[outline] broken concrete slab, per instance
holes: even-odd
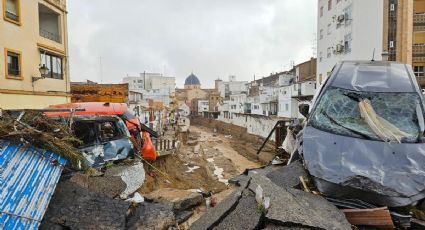
[[[239,201],[242,196],[242,192],[246,189],[250,182],[249,177],[245,180],[240,180],[241,186],[233,192],[226,198],[215,207],[210,209],[200,218],[191,225],[189,229],[194,230],[200,230],[211,229],[219,224],[222,219],[230,213],[234,209],[235,209]]]
[[[138,161],[133,164],[127,165],[118,165],[113,167],[106,170],[105,175],[106,176],[119,176],[124,181],[126,185],[126,189],[120,194],[120,198],[123,199],[127,199],[131,194],[135,192],[143,185],[145,178],[145,173],[142,161]]]
[[[175,210],[186,210],[192,207],[199,205],[203,202],[203,196],[199,193],[193,192],[186,190],[182,190],[170,188],[163,188],[158,190],[157,190],[145,195],[145,200],[150,200],[156,202],[169,202],[173,204]]]
[[[308,230],[313,229],[315,228],[305,227],[295,227],[293,226],[289,227],[276,225],[272,223],[268,223],[263,229],[264,230]]]
[[[289,165],[281,167],[280,168],[270,172],[266,175],[273,183],[281,187],[288,188],[294,188],[299,186],[300,184],[300,176],[301,176],[307,179],[308,175],[306,171],[301,162],[297,161],[295,162],[294,162]]]
[[[234,210],[221,221],[214,229],[220,230],[221,229],[231,229],[235,230],[256,229],[261,224],[261,220],[263,213],[259,210],[258,205],[255,199],[255,194],[246,189],[242,192],[242,196]]]
[[[318,229],[324,229],[328,230],[333,229],[343,230],[344,229],[351,229],[351,226],[346,219],[343,213],[325,199],[319,196],[299,190],[290,188],[283,188],[276,185],[268,178],[264,176],[253,174],[251,177],[251,182],[249,187],[251,191],[255,191],[255,189],[259,184],[264,191],[263,196],[268,197],[271,199],[270,203],[271,205],[265,217],[266,217],[267,221],[278,225],[287,226],[310,227]]]
[[[97,176],[93,177],[85,174],[77,173],[70,178],[70,182],[75,183],[84,188],[86,188],[93,192],[101,193],[109,197],[114,198],[118,196],[125,191],[127,186],[120,176]]]
[[[136,208],[130,215],[128,219],[127,225],[127,229],[131,230],[142,229],[153,229],[158,230],[167,229],[172,226],[176,225],[176,219],[173,210],[173,204],[169,203],[149,203],[145,202]]]
[[[103,194],[95,193],[68,180],[58,184],[55,192],[50,203],[46,213],[43,219],[41,229],[51,229],[54,227],[62,226],[68,229],[125,229],[126,223],[126,213],[131,203],[111,198]]]
[[[104,194],[108,196],[109,197],[114,198],[118,196],[124,192],[126,188],[126,184],[122,179],[121,177],[117,176],[104,176],[100,177],[89,177],[88,184],[88,189],[91,191]]]
[[[175,212],[176,218],[176,220],[178,224],[180,224],[188,220],[194,213],[193,211],[181,211],[176,213]]]

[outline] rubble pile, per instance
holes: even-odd
[[[0,117],[0,139],[7,140],[17,143],[26,142],[26,143],[45,150],[51,151],[63,157],[68,161],[68,165],[74,168],[79,169],[85,167],[85,160],[81,153],[74,147],[82,141],[75,137],[66,124],[50,119],[41,112],[33,111],[27,110],[29,111],[11,112],[2,111],[3,113]]]

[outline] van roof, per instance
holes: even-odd
[[[355,91],[378,92],[417,92],[418,88],[417,83],[412,71],[407,65],[395,62],[383,61],[343,61],[336,66],[329,80],[329,86],[337,87]]]
[[[49,108],[66,109],[86,109],[83,111],[76,111],[73,115],[122,115],[128,111],[127,104],[123,103],[113,103],[93,102],[86,102],[82,103],[73,103],[54,105],[49,106]],[[47,115],[50,116],[68,116],[72,113],[68,112],[48,112]]]

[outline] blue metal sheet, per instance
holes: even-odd
[[[54,153],[36,148],[29,145],[16,145],[9,142],[0,140],[0,229],[37,229],[47,208],[59,179],[66,160]]]

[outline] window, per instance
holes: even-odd
[[[57,56],[47,53],[46,53],[42,55],[42,57],[41,64],[46,66],[49,69],[48,78],[59,79],[63,79],[63,64],[62,57]]]
[[[20,25],[20,0],[3,0],[4,12],[4,19],[7,21]]]
[[[55,11],[44,5],[39,3],[39,10],[38,8],[39,14],[39,32],[40,36],[53,41],[60,43],[62,42],[61,31],[61,26],[60,15]]]
[[[319,62],[322,62],[323,58],[323,53],[321,52],[319,52]]]
[[[331,33],[331,24],[329,23],[327,27],[327,34],[330,35]]]
[[[344,49],[345,53],[347,53],[351,52],[351,43],[352,39],[351,37],[351,33],[344,36]]]
[[[327,58],[330,58],[331,56],[332,49],[333,48],[329,47],[327,49]]]
[[[6,68],[6,72],[7,76],[5,77],[9,78],[22,79],[21,64],[21,53],[17,51],[13,51],[6,49],[5,48],[6,63],[7,61]]]
[[[323,29],[320,29],[319,38],[319,39],[323,39]]]
[[[288,111],[289,109],[289,105],[287,104],[285,104],[285,110]]]
[[[323,15],[323,7],[324,6],[320,7],[320,17],[324,16]]]
[[[345,8],[344,7],[343,13],[344,11],[344,22],[346,27],[350,25],[351,25],[352,17],[352,6],[350,3],[350,5]]]
[[[332,9],[332,0],[328,0],[328,11]]]
[[[337,4],[341,2],[341,0],[336,0],[336,4]]]
[[[415,76],[420,77],[421,77],[425,76],[424,71],[424,66],[414,66],[414,72]]]

